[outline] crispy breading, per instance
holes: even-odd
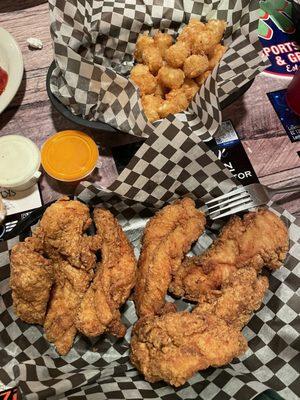
[[[184,198],[165,207],[161,210],[148,222],[143,234],[141,254],[138,263],[138,271],[134,297],[136,309],[139,316],[149,315],[159,313],[165,302],[165,296],[172,277],[176,272],[180,265],[184,256],[189,250],[193,242],[197,240],[204,230],[205,222],[205,218],[204,214],[196,209],[194,201],[189,198]]]
[[[124,336],[126,329],[121,325],[119,309],[122,304],[126,301],[130,294],[131,290],[134,286],[136,277],[136,261],[132,246],[126,236],[118,222],[109,211],[100,208],[94,210],[94,219],[97,230],[97,235],[101,236],[102,246],[102,259],[99,265],[92,283],[85,295],[79,307],[76,319],[76,326],[79,331],[88,336],[96,336],[108,331],[118,336]]]

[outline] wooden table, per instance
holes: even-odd
[[[0,135],[15,134],[21,134],[30,138],[40,146],[49,136],[58,131],[66,129],[82,129],[66,120],[51,107],[46,91],[46,74],[53,57],[52,45],[49,29],[49,21],[48,6],[45,0],[18,0],[14,2],[10,0],[0,0],[0,25],[11,33],[18,42],[23,53],[25,65],[25,71],[20,90],[10,105],[0,117]],[[235,102],[224,111],[224,119],[231,119],[241,138],[244,146],[255,170],[262,183],[275,187],[280,187],[290,184],[300,184],[300,159],[297,153],[300,149],[300,142],[291,143],[265,93],[287,87],[287,81],[260,75],[243,97]],[[106,186],[113,182],[117,174],[115,164],[109,149],[114,146],[134,140],[128,135],[111,135],[86,131],[93,136],[96,141],[102,148],[99,172],[101,185]],[[50,201],[58,197],[60,193],[67,193],[73,189],[60,184],[44,176],[41,182],[42,193],[44,202]],[[296,215],[300,215],[300,193],[278,196],[280,204]],[[29,50],[25,40],[30,37],[37,37],[43,41],[45,47],[41,50]]]

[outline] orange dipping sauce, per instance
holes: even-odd
[[[42,165],[46,173],[55,179],[66,182],[72,182],[81,180],[90,174],[96,166],[99,154],[97,144],[86,134],[79,131],[68,130],[66,131],[58,132],[47,140],[42,147],[41,152],[41,159]]]

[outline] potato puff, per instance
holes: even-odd
[[[143,34],[139,36],[136,44],[134,55],[135,59],[140,63],[143,61],[142,58],[143,53],[146,48],[154,44],[154,42],[153,38],[145,34]]]
[[[162,85],[160,82],[157,82],[157,86],[155,91],[154,94],[159,97],[164,98],[167,91],[168,90],[164,87]]]
[[[214,32],[208,29],[207,29],[203,31],[202,32],[193,34],[191,40],[191,50],[193,54],[202,54],[203,52],[207,54],[210,52],[211,48],[217,45],[220,41],[218,36],[216,36]]]
[[[206,81],[207,77],[211,74],[211,70],[208,70],[206,71],[202,74],[199,76],[195,78],[196,83],[200,86],[199,87]]]
[[[197,92],[198,92],[199,88],[196,82],[193,80],[189,78],[186,78],[181,88],[184,92],[189,102],[190,101],[191,101]]]
[[[131,72],[130,77],[139,88],[142,95],[155,93],[157,86],[157,81],[155,77],[150,73],[149,68],[148,66],[141,64],[137,64],[132,68]]]
[[[166,117],[170,114],[175,114],[184,111],[188,106],[189,102],[187,97],[183,89],[181,88],[179,89],[175,89],[171,90],[167,95],[166,93],[166,99],[159,108],[158,112],[161,118],[165,118]]]
[[[163,63],[163,60],[159,49],[154,44],[145,48],[142,54],[142,59],[145,65],[146,64],[149,68],[150,72],[155,75],[157,74],[158,70],[162,67]]]
[[[206,28],[205,24],[200,21],[196,19],[191,19],[189,23],[184,27],[182,31],[179,35],[177,39],[178,43],[182,41],[191,44],[192,39],[193,35],[194,35],[206,29]]]
[[[165,59],[170,66],[174,68],[181,68],[185,61],[187,57],[189,57],[191,53],[190,50],[189,44],[183,41],[180,41],[168,48],[165,54]]]
[[[215,19],[208,21],[207,25],[206,23],[206,28],[211,31],[212,31],[217,41],[219,42],[222,40],[225,30],[226,30],[227,22],[223,20],[213,20]]]
[[[151,95],[146,95],[142,97],[142,103],[143,109],[149,121],[152,122],[161,118],[158,112],[159,108],[163,103],[163,102],[162,98],[153,94],[149,94]]]
[[[160,32],[157,32],[154,36],[154,42],[157,47],[158,48],[163,59],[164,59],[166,50],[172,45],[173,41],[172,36],[168,34]]]
[[[157,79],[158,77],[158,82],[163,86],[170,89],[179,89],[182,85],[184,81],[185,75],[184,77],[184,72],[180,69],[176,69],[168,66],[164,66],[159,70],[158,74]]]
[[[186,77],[190,78],[194,78],[200,75],[209,69],[209,62],[207,56],[203,54],[204,55],[196,55],[194,54],[187,58],[184,63],[183,70]]]
[[[209,69],[211,69],[212,70],[220,61],[227,49],[227,47],[220,44],[217,44],[210,53],[208,57],[209,57]]]

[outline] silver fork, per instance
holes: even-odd
[[[259,183],[255,183],[242,187],[240,187],[205,203],[204,207],[202,209],[209,218],[213,220],[217,219],[259,206],[267,204],[270,199],[276,194],[300,191],[300,185],[293,186],[275,189],[265,186]]]

